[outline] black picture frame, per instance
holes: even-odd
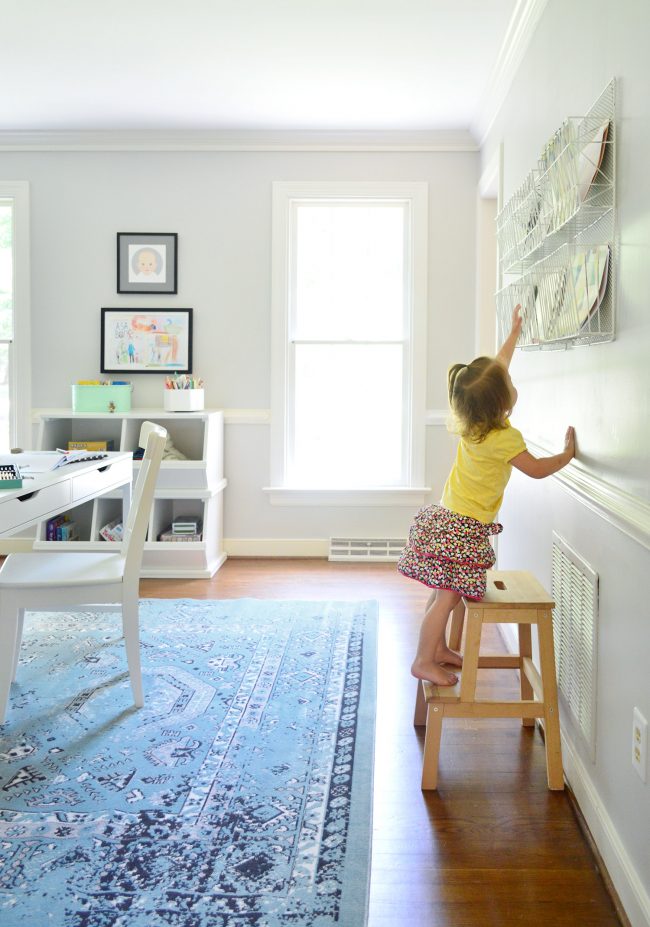
[[[117,292],[132,294],[178,294],[178,233],[122,233],[117,233]]]
[[[105,307],[101,309],[101,330],[100,369],[102,373],[124,374],[147,373],[153,374],[192,373],[193,308],[170,308],[149,309]]]

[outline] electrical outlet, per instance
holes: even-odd
[[[633,713],[633,747],[632,762],[633,766],[643,782],[646,782],[647,768],[647,721],[636,706]]]

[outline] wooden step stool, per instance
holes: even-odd
[[[437,686],[428,682],[418,683],[414,725],[426,725],[422,780],[422,790],[437,789],[438,765],[443,718],[487,718],[520,717],[524,726],[534,726],[536,718],[544,718],[544,726],[548,787],[552,790],[564,789],[551,610],[555,603],[532,574],[524,571],[488,571],[486,596],[480,601],[462,600],[454,611],[448,644],[454,649],[459,648],[465,611],[467,620],[466,638],[462,670],[458,671],[459,681],[454,687]],[[519,669],[521,700],[500,702],[476,699],[477,670],[481,668],[500,668]],[[485,622],[518,624],[519,655],[479,655],[482,627]],[[531,627],[537,625],[541,673],[532,662]]]

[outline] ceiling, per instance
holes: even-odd
[[[110,0],[0,0],[3,41],[0,76],[4,90],[0,104],[0,131],[167,130],[331,130],[421,131],[467,129],[474,122],[520,0]]]

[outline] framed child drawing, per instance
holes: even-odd
[[[177,233],[117,233],[117,293],[170,294],[177,294]]]
[[[101,350],[100,369],[102,373],[192,373],[192,308],[152,310],[140,310],[132,308],[101,308]]]

